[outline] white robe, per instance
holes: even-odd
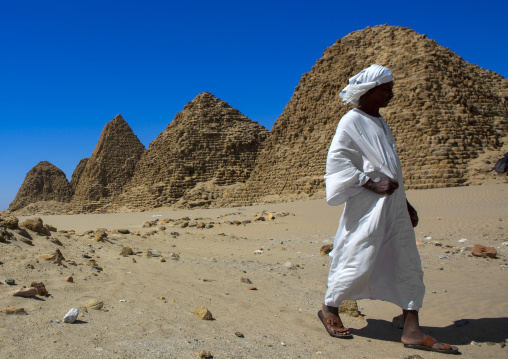
[[[370,116],[357,109],[352,109],[340,121],[328,153],[325,176],[327,201],[329,205],[338,205],[346,202],[334,243],[334,248],[330,254],[331,264],[325,301],[326,305],[337,306],[347,299],[378,299],[393,303],[404,309],[417,311],[421,308],[425,290],[420,258],[416,245],[414,230],[408,213],[400,161],[396,152],[394,139],[385,121],[381,118]],[[398,181],[400,187],[391,195],[379,195],[361,186],[370,179],[377,181],[382,178],[391,178]]]

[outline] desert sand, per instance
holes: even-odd
[[[401,330],[391,326],[391,320],[401,310],[389,302],[358,300],[360,317],[342,316],[354,336],[351,341],[329,337],[317,316],[324,296],[329,264],[329,257],[320,255],[320,247],[333,241],[343,206],[329,207],[324,199],[236,208],[185,210],[161,209],[153,212],[41,216],[42,221],[59,229],[51,234],[61,242],[61,246],[50,241],[50,237],[29,232],[34,246],[18,240],[0,244],[0,310],[10,307],[24,308],[28,315],[8,315],[0,312],[0,358],[198,358],[201,350],[208,350],[214,358],[406,358],[414,354],[424,358],[438,358],[446,355],[404,348],[400,342]],[[504,344],[508,336],[508,262],[508,185],[490,185],[409,191],[406,196],[419,213],[420,223],[415,229],[423,264],[427,291],[421,313],[421,324],[425,332],[460,348],[464,358],[507,358],[508,349]],[[30,298],[15,297],[8,294],[33,282],[43,282],[49,294]],[[496,248],[497,259],[473,257],[470,249],[477,243]],[[177,220],[186,217],[205,223],[213,222],[213,228],[181,227]],[[41,255],[52,253],[59,248],[65,259],[60,265],[37,258]],[[205,306],[213,315],[214,320],[201,320],[192,314],[198,306]],[[74,306],[80,310],[78,320],[72,324],[63,322],[64,315]],[[94,241],[94,233],[82,234],[98,228],[109,229],[105,241]],[[91,299],[102,301],[105,306],[101,310],[87,309],[84,302]],[[102,270],[92,270],[83,254],[92,258]],[[125,257],[119,254],[125,246],[132,248],[134,254]],[[153,227],[143,228],[143,222],[159,220]],[[6,278],[15,279],[15,286],[3,283]],[[129,234],[114,233],[116,229],[129,229]],[[63,281],[66,276],[73,276],[74,282]],[[150,249],[156,256],[146,256]],[[263,215],[266,221],[255,221]],[[275,219],[267,219],[274,212]]]

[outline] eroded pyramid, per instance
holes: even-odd
[[[136,164],[145,150],[143,145],[120,114],[105,125],[95,149],[87,161],[79,163],[74,174],[77,178],[74,195],[71,204],[75,212],[106,212],[114,198],[121,193],[124,187],[132,178]]]
[[[121,196],[115,200],[114,208],[124,207],[129,208],[150,208],[174,205],[177,201],[179,206],[211,206],[227,186],[245,182],[249,177],[263,143],[270,132],[209,92],[205,92],[200,94],[185,106],[167,127],[150,145],[136,166],[134,177]]]
[[[414,189],[459,186],[469,183],[474,172],[469,166],[471,160],[482,156],[501,157],[507,151],[500,148],[507,142],[508,80],[499,75],[467,62],[450,50],[408,28],[383,25],[354,32],[344,37],[328,48],[308,73],[303,75],[291,99],[275,123],[254,170],[244,188],[230,196],[229,201],[242,203],[284,201],[324,194],[324,176],[327,151],[339,120],[352,107],[343,105],[338,93],[347,85],[350,77],[372,64],[387,66],[395,76],[394,98],[388,107],[380,111],[394,133],[403,169],[406,188]]]
[[[14,211],[19,210],[31,204],[43,201],[53,201],[65,203],[70,202],[72,195],[72,189],[63,171],[47,161],[42,161],[28,172],[14,200],[9,206],[9,210]]]

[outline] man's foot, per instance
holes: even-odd
[[[318,311],[318,316],[325,327],[330,336],[340,338],[349,339],[353,337],[349,331],[349,329],[344,327],[342,322],[338,313],[338,308],[329,306],[323,305],[322,310]]]
[[[448,354],[458,354],[459,352],[457,347],[447,344],[438,342],[437,340],[430,336],[426,336],[423,340],[419,341],[407,340],[403,336],[401,340],[404,345],[404,347],[409,348],[430,351]]]

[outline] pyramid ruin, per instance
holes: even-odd
[[[45,201],[53,201],[66,203],[70,201],[72,196],[72,189],[63,171],[47,161],[40,162],[28,172],[15,198],[9,207],[9,211],[15,211],[33,203]]]
[[[113,199],[122,192],[123,188],[133,177],[136,164],[145,150],[143,145],[120,114],[105,125],[95,149],[88,160],[81,160],[73,174],[75,189],[71,204],[74,212],[106,212]]]
[[[328,48],[308,73],[303,75],[291,99],[276,122],[249,180],[243,189],[231,194],[229,202],[242,203],[284,201],[324,195],[324,176],[327,151],[339,120],[352,106],[344,106],[338,95],[350,77],[372,64],[387,66],[394,74],[394,98],[388,107],[380,111],[394,134],[403,169],[406,188],[419,189],[466,185],[474,172],[469,167],[470,161],[480,156],[501,157],[508,149],[500,150],[502,145],[507,143],[508,81],[500,75],[480,68],[467,62],[448,49],[408,28],[383,25],[354,32],[344,37]]]
[[[134,176],[122,194],[115,199],[113,208],[152,208],[177,204],[184,207],[209,206],[231,185],[244,182],[248,179],[253,168],[258,154],[270,131],[251,120],[229,105],[207,92],[200,94],[185,106],[167,127],[150,145],[137,164]]]
[[[79,180],[85,168],[89,158],[83,158],[78,164],[75,169],[72,175],[70,183],[72,189],[74,193],[79,182]]]

